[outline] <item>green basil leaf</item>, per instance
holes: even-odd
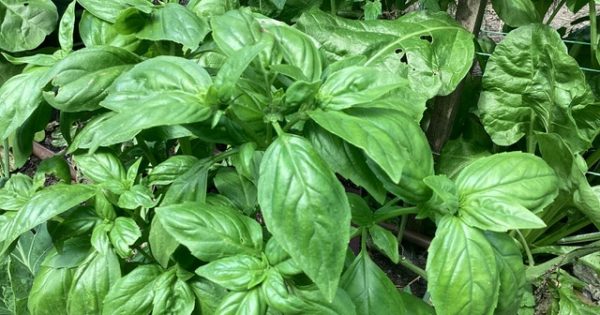
[[[49,229],[55,244],[59,244],[71,238],[89,234],[97,224],[101,223],[101,219],[95,212],[93,208],[82,206],[84,207],[76,207],[68,216],[64,217],[63,221],[59,223],[53,228]]]
[[[207,280],[199,278],[199,279],[191,281],[190,285],[193,291],[196,296],[197,301],[196,302],[198,306],[200,304],[201,314],[217,314],[215,312],[218,307],[220,302],[226,296],[227,292],[225,289]]]
[[[258,197],[264,219],[268,229],[280,244],[301,267],[304,272],[314,281],[328,300],[332,300],[335,295],[345,256],[345,249],[349,240],[349,231],[346,227],[350,224],[351,215],[349,205],[343,188],[330,169],[306,139],[288,134],[282,134],[269,146],[262,160],[258,185]],[[330,254],[324,256],[320,254],[325,252]]]
[[[260,288],[267,304],[271,307],[285,314],[296,314],[307,313],[311,310],[308,303],[295,294],[293,288],[290,288],[290,285],[286,283],[281,274],[274,270],[270,270],[267,274],[265,281]]]
[[[323,65],[318,42],[311,37],[300,31],[285,24],[272,19],[259,19],[260,24],[275,37],[284,60],[286,64],[294,66],[300,69],[309,82],[320,81]]]
[[[521,306],[522,293],[525,288],[526,283],[525,270],[523,263],[523,259],[519,248],[515,242],[510,236],[500,233],[486,232],[485,237],[490,243],[494,251],[498,269],[500,286],[499,292],[498,304],[493,314],[503,315],[516,314]]]
[[[170,184],[194,165],[198,160],[196,157],[187,155],[177,155],[171,157],[155,166],[148,172],[148,177],[150,184],[155,185],[166,185]]]
[[[532,0],[492,0],[492,5],[494,10],[502,20],[508,25],[513,27],[517,27],[533,23],[538,23],[542,22],[534,3]]]
[[[194,164],[181,175],[176,178],[168,189],[161,203],[162,206],[181,203],[186,201],[203,202],[206,200],[207,187],[208,169],[210,165],[204,160],[200,160]]]
[[[352,222],[360,226],[371,226],[374,222],[374,214],[372,210],[364,199],[358,195],[353,193],[347,193],[352,215]]]
[[[49,77],[52,81],[49,89],[43,93],[44,98],[49,104],[58,109],[67,112],[89,111],[101,108],[99,104],[107,95],[107,91],[115,79],[128,70],[135,64],[141,61],[140,58],[126,50],[114,47],[93,47],[82,49],[72,53],[56,64],[50,71]]]
[[[160,314],[166,311],[176,314],[188,315],[191,314],[195,306],[195,297],[191,288],[188,284],[177,277],[175,268],[172,270],[164,273],[156,279],[153,288],[154,294],[152,314]]]
[[[75,140],[80,147],[89,147],[94,149],[101,145],[106,146],[130,140],[142,130],[159,126],[184,124],[198,122],[206,120],[212,116],[212,109],[203,97],[211,83],[211,79],[207,72],[196,63],[179,57],[167,56],[161,56],[144,61],[139,64],[115,81],[108,95],[100,105],[117,112],[117,114],[107,117],[92,128],[85,128]]]
[[[112,314],[120,314],[143,315],[149,314],[152,309],[152,302],[154,298],[154,292],[153,288],[156,280],[162,273],[160,267],[153,265],[144,265],[136,268],[130,273],[116,281],[110,289],[103,302],[103,314],[109,315]]]
[[[452,92],[471,67],[474,54],[472,35],[444,12],[432,13],[422,11],[410,13],[392,21],[379,20],[373,21],[350,20],[330,15],[318,10],[309,10],[300,17],[296,25],[300,30],[315,38],[320,43],[328,58],[335,61],[351,56],[362,55],[368,57],[365,65],[385,69],[402,77],[409,79],[411,88],[420,95],[430,98],[436,95],[446,95]]]
[[[42,54],[37,54],[28,56],[24,56],[16,57],[3,52],[0,53],[8,62],[14,65],[33,65],[45,67],[50,67],[56,64],[56,63],[62,59],[54,55]],[[2,81],[2,83],[6,81],[11,77],[20,73],[20,71],[13,74],[8,77]]]
[[[215,79],[214,84],[217,90],[218,97],[223,100],[229,100],[235,97],[236,93],[235,88],[236,84],[246,69],[250,64],[258,55],[261,51],[273,44],[268,42],[265,37],[256,44],[242,48],[237,52],[235,56],[230,56],[220,69]]]
[[[118,217],[114,222],[111,230],[109,234],[110,240],[117,254],[123,258],[131,257],[131,250],[130,246],[134,244],[141,236],[141,232],[136,222],[131,218],[122,217]]]
[[[228,56],[233,57],[242,49],[245,47],[257,44],[262,40],[264,36],[272,36],[262,30],[261,26],[252,14],[248,7],[243,9],[230,11],[220,16],[216,16],[211,19],[210,23],[212,30],[212,36],[219,49]],[[272,52],[272,47],[268,47],[261,51],[255,63],[264,66],[271,64]],[[268,40],[265,42],[273,42]]]
[[[156,208],[156,214],[166,231],[174,237],[177,241],[190,249],[193,255],[205,261],[212,261],[217,259],[240,254],[256,255],[262,248],[262,229],[256,221],[243,215],[237,211],[228,207],[197,203],[186,202],[178,205],[163,206]]]
[[[167,267],[170,258],[177,248],[179,244],[165,229],[162,224],[155,216],[152,221],[148,238],[149,245],[153,256],[162,267]]]
[[[83,265],[77,268],[68,294],[67,307],[69,314],[100,314],[102,311],[102,303],[109,290],[121,276],[120,264],[118,258],[112,250],[107,250],[105,254],[97,253],[92,253]]]
[[[248,290],[263,282],[266,276],[266,272],[269,266],[265,260],[253,256],[243,255],[237,255],[213,261],[196,269],[195,273],[230,290],[239,291]]]
[[[97,152],[93,154],[74,155],[74,159],[78,168],[83,174],[87,178],[99,184],[110,180],[122,182],[126,180],[126,171],[120,160],[113,154],[108,152]]]
[[[423,181],[433,192],[431,199],[424,203],[419,205],[420,210],[426,211],[426,215],[433,211],[433,219],[438,215],[444,215],[449,214],[454,215],[457,211],[459,207],[459,197],[455,183],[450,180],[449,178],[444,175],[427,176]]]
[[[131,34],[140,39],[156,41],[166,40],[175,42],[181,44],[186,48],[193,49],[197,48],[209,31],[208,23],[204,20],[200,18],[184,6],[177,3],[167,3],[163,5],[152,7],[151,13],[133,7],[126,9],[120,13],[115,22],[116,29],[121,33],[126,35]]]
[[[398,263],[400,258],[399,251],[399,246],[397,238],[393,233],[383,228],[378,225],[372,225],[368,230],[371,237],[376,248],[386,255],[390,260],[396,264]]]
[[[373,262],[365,251],[361,251],[354,261],[345,272],[340,282],[340,286],[346,291],[351,299],[356,304],[356,314],[389,314],[391,309],[400,314],[404,314],[405,307],[402,302],[399,291],[383,271]]]
[[[372,110],[354,110],[346,112],[326,111],[313,111],[309,113],[310,117],[323,128],[365,151],[366,155],[381,167],[393,183],[399,184],[399,189],[407,192],[400,192],[409,198],[428,199],[430,192],[421,179],[433,174],[433,161],[429,145],[425,136],[418,124],[407,118],[400,112],[385,110]]]
[[[73,38],[75,19],[75,7],[76,1],[72,1],[67,7],[60,21],[59,28],[59,42],[62,50],[68,52],[72,51],[73,47]]]
[[[491,150],[492,144],[484,130],[481,139],[476,138],[474,139],[463,136],[457,139],[449,140],[444,146],[440,155],[439,163],[437,165],[439,173],[446,174],[449,178],[454,179],[462,169],[475,160],[491,155]]]
[[[460,197],[460,214],[465,222],[473,226],[496,231],[503,231],[514,228],[538,228],[546,226],[543,221],[533,214],[540,211],[554,200],[558,193],[558,180],[553,170],[540,158],[530,154],[514,152],[493,155],[473,162],[463,169],[456,179],[456,183]]]
[[[155,206],[157,202],[154,198],[152,191],[148,187],[141,185],[135,185],[124,192],[119,198],[117,205],[124,209],[135,209],[140,207],[145,208],[151,208]]]
[[[134,35],[125,35],[118,33],[114,25],[101,19],[86,11],[83,11],[79,25],[79,31],[81,39],[86,47],[105,46],[110,46],[122,48],[129,51],[133,51],[139,46],[141,41],[137,39]]]
[[[236,206],[248,213],[252,213],[257,204],[257,189],[255,185],[240,174],[231,168],[220,168],[214,179],[215,186],[221,194],[233,201]]]
[[[582,299],[574,288],[572,283],[562,277],[558,280],[561,285],[557,289],[559,297],[558,308],[557,314],[562,315],[591,315],[596,314],[600,311],[600,307],[596,305],[591,305]]]
[[[67,301],[69,289],[71,285],[74,273],[74,270],[69,268],[60,268],[42,267],[36,275],[30,292],[27,307],[31,314],[36,315],[67,315]]]
[[[258,288],[252,290],[239,292],[231,292],[223,299],[215,313],[215,314],[230,315],[264,315],[266,312],[266,303],[260,293],[260,289]]]
[[[63,243],[60,251],[55,247],[46,257],[42,263],[42,266],[58,269],[63,268],[68,268],[72,269],[81,265],[89,255],[91,246],[90,245],[87,237],[84,239],[77,237],[72,237]]]
[[[350,180],[357,185],[365,188],[378,202],[383,203],[387,193],[382,184],[373,173],[368,166],[364,154],[356,147],[347,143],[340,138],[325,130],[312,122],[307,122],[304,129],[307,137],[319,154],[333,171]]]
[[[548,133],[556,133],[566,140],[573,152],[578,153],[584,151],[588,148],[600,129],[600,105],[594,102],[594,97],[576,60],[569,55],[559,34],[549,26],[536,24],[522,27],[509,33],[501,43],[497,45],[492,56],[488,61],[482,83],[483,89],[479,102],[482,123],[494,142],[500,145],[512,145],[524,136],[532,137],[536,131]]]
[[[0,189],[0,209],[11,211],[16,211],[22,208],[31,198],[34,194],[36,189],[33,184],[33,182],[30,177],[23,174],[15,174],[7,181],[2,189]]]
[[[38,107],[42,100],[42,89],[46,83],[47,68],[35,68],[24,73],[14,76],[5,82],[0,88],[0,139],[6,139],[26,121],[29,117]]]
[[[497,264],[494,251],[482,232],[463,223],[459,218],[452,216],[445,216],[439,221],[435,236],[430,246],[427,262],[428,287],[434,307],[448,314],[492,314],[498,302],[499,278]]]
[[[32,199],[23,206],[12,219],[0,235],[0,241],[3,241],[2,248],[0,254],[2,254],[7,250],[11,243],[23,233],[34,228],[36,226],[47,221],[53,217],[62,213],[88,200],[96,193],[94,187],[83,185],[70,185],[58,184],[49,187],[35,194]]]
[[[84,7],[84,9],[88,11],[97,17],[113,24],[120,12],[131,6],[136,8],[144,12],[149,13],[152,9],[153,5],[150,1],[142,0],[77,0],[80,5]]]
[[[34,0],[30,1],[10,0],[2,0],[0,4],[0,49],[12,52],[24,51],[33,49],[39,46],[49,34],[54,31],[58,17],[57,9],[53,2],[49,0]]]
[[[408,80],[397,76],[397,74],[377,68],[360,66],[351,66],[332,73],[322,85],[317,96],[319,102],[319,106],[325,110],[341,110],[353,107],[372,108],[390,108],[401,112],[416,122],[420,121],[425,110],[425,97],[411,89]]]
[[[235,9],[239,7],[239,0],[191,0],[186,6],[191,10],[197,15],[201,17],[207,17],[218,16],[222,15],[226,12]]]

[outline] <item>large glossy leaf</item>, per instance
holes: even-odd
[[[595,226],[600,227],[600,200],[591,187],[586,177],[586,173],[588,168],[582,157],[578,154],[573,153],[566,142],[561,137],[556,134],[538,134],[536,138],[538,142],[542,157],[554,170],[559,178],[559,186],[562,194],[566,194],[571,196],[573,205],[583,213]]]
[[[350,66],[334,72],[329,75],[319,90],[317,98],[320,107],[326,110],[340,110],[353,107],[372,108],[383,108],[394,109],[403,113],[418,123],[423,115],[426,99],[419,93],[412,90],[408,80],[386,70],[371,67],[359,66]]]
[[[391,309],[398,314],[405,314],[404,306],[398,290],[392,282],[382,270],[373,262],[365,251],[361,251],[352,264],[345,272],[341,280],[340,285],[348,294],[356,306],[356,310],[357,314],[367,314],[380,315],[390,314]]]
[[[465,221],[470,225],[484,229],[499,231],[516,228],[537,228],[545,226],[543,222],[527,209],[535,213],[539,212],[554,200],[558,193],[558,179],[552,169],[540,158],[530,154],[515,152],[497,154],[477,160],[463,169],[456,179],[456,183],[460,197],[460,208],[459,212]]]
[[[363,55],[367,57],[366,66],[374,66],[383,68],[409,79],[411,88],[429,98],[435,95],[446,95],[452,92],[471,66],[474,55],[472,35],[455,22],[451,17],[444,13],[427,13],[423,11],[407,14],[394,21],[375,20],[369,21],[350,20],[332,16],[321,11],[313,10],[303,13],[297,24],[298,28],[313,37],[320,42],[330,60],[337,60],[349,56]]]
[[[569,56],[559,35],[553,28],[539,24],[522,27],[510,33],[496,48],[493,55],[488,61],[483,79],[483,90],[479,102],[482,123],[494,142],[500,145],[512,145],[524,136],[532,137],[536,131],[557,133],[567,141],[574,152],[578,153],[588,148],[600,129],[600,105],[594,102],[592,93],[576,60]]]
[[[152,8],[151,13],[135,8],[128,8],[119,15],[115,23],[115,26],[119,33],[127,35],[131,34],[140,39],[156,41],[167,40],[182,44],[185,48],[196,49],[209,31],[208,24],[206,21],[200,18],[184,6],[177,3],[168,3]]]
[[[492,314],[498,301],[499,280],[498,269],[493,248],[480,230],[470,227],[462,222],[459,218],[452,216],[445,216],[440,221],[434,238],[429,249],[427,262],[428,290],[431,295],[431,299],[436,309],[444,310],[445,314],[453,315],[466,314]]]
[[[120,264],[117,256],[112,250],[108,249],[105,253],[94,252],[87,258],[85,263],[77,268],[68,294],[67,307],[69,314],[98,314],[102,313],[102,309],[103,301],[109,290],[121,276]]]
[[[124,258],[131,256],[131,246],[141,237],[141,233],[140,229],[137,224],[132,218],[124,217],[117,217],[113,223],[113,226],[109,234],[109,237],[113,246],[115,250],[118,255]]]
[[[93,47],[79,50],[67,56],[53,67],[48,78],[52,80],[50,85],[43,95],[45,100],[54,107],[62,111],[69,112],[88,111],[100,109],[99,103],[106,97],[108,89],[117,77],[128,70],[142,59],[126,50],[114,47]]]
[[[282,134],[268,148],[262,160],[258,185],[258,198],[267,227],[280,244],[309,277],[313,280],[328,299],[332,300],[335,295],[340,275],[342,271],[349,234],[347,227],[350,223],[351,214],[348,202],[342,186],[327,165],[307,140],[298,136]]]
[[[103,46],[112,46],[122,48],[132,52],[134,50],[139,46],[140,42],[134,35],[125,35],[118,33],[114,25],[101,19],[86,11],[83,11],[79,25],[79,33],[82,40],[86,47]]]
[[[74,273],[74,270],[69,268],[60,268],[42,267],[36,276],[30,292],[27,306],[32,315],[67,315],[67,300],[69,289],[71,285]]]
[[[495,11],[502,20],[508,25],[514,27],[518,27],[532,23],[541,22],[541,19],[533,1],[531,0],[492,0],[492,5]]]
[[[42,100],[42,89],[47,81],[46,77],[47,68],[36,68],[13,77],[4,83],[0,88],[0,139],[7,139],[17,128],[21,126],[38,107]]]
[[[208,163],[204,160],[197,161],[182,174],[176,178],[168,189],[161,203],[162,206],[181,203],[186,201],[197,202],[205,202],[207,191],[208,168],[210,167],[210,163]]]
[[[237,255],[213,261],[196,269],[197,274],[227,289],[235,291],[241,291],[251,289],[262,282],[265,278],[269,266],[267,261],[253,256],[243,255]]]
[[[89,199],[95,194],[95,190],[92,186],[80,185],[68,185],[58,184],[47,188],[39,192],[17,212],[16,216],[10,221],[0,235],[0,240],[4,241],[0,253],[4,253],[11,243],[23,233],[47,221],[53,217],[74,207]]]
[[[76,163],[78,168],[87,179],[99,184],[110,181],[119,181],[117,182],[125,181],[126,173],[123,165],[116,155],[109,152],[98,152],[94,154],[89,154],[75,155],[73,158]]]
[[[187,315],[191,314],[194,309],[195,303],[195,296],[190,286],[178,277],[176,269],[171,269],[157,278],[153,287],[154,294],[152,314],[170,313],[175,314]]]
[[[197,15],[201,17],[219,16],[230,10],[232,10],[239,7],[239,0],[191,0],[187,6]]]
[[[266,314],[266,304],[260,293],[260,290],[257,288],[249,291],[233,292],[230,293],[222,300],[214,314],[231,315],[262,315]]]
[[[289,26],[284,23],[278,22],[272,19],[260,19],[258,23],[274,36],[277,42],[285,63],[300,69],[309,82],[317,81],[321,79],[323,64],[318,42],[309,36],[295,28]]]
[[[145,0],[77,0],[80,5],[84,7],[83,8],[99,18],[109,22],[114,23],[119,14],[128,7],[134,7],[144,12],[149,13],[152,9],[152,2]]]
[[[348,112],[315,110],[309,113],[310,117],[323,128],[364,151],[368,157],[374,161],[384,171],[394,184],[399,184],[399,190],[405,190],[409,196],[416,195],[416,198],[428,198],[428,188],[423,184],[422,179],[433,174],[433,161],[427,140],[419,125],[400,112],[387,110],[360,110],[356,109]]]
[[[75,141],[80,147],[91,148],[109,145],[126,141],[132,138],[144,129],[158,126],[183,124],[203,121],[211,117],[212,110],[203,97],[211,84],[211,80],[207,72],[194,62],[179,57],[161,56],[142,62],[116,80],[107,97],[101,105],[118,113],[97,122],[93,128],[89,127],[83,130]]]
[[[214,179],[215,186],[221,194],[230,199],[238,208],[243,210],[247,213],[252,213],[256,207],[257,203],[257,189],[255,185],[235,170],[231,168],[221,168],[218,172]]]
[[[2,0],[0,3],[0,49],[13,52],[29,50],[36,48],[44,41],[45,37],[51,33],[55,29],[58,18],[57,8],[51,0],[34,0],[30,1],[10,0]]]
[[[118,314],[144,315],[149,314],[152,309],[152,303],[154,296],[154,292],[153,288],[155,281],[161,274],[161,268],[155,265],[145,265],[138,267],[128,274],[116,281],[110,289],[103,302],[103,314],[109,315]]]
[[[333,171],[350,180],[357,185],[365,188],[378,202],[383,203],[385,200],[386,192],[382,184],[373,173],[368,166],[366,162],[366,158],[361,150],[313,123],[310,122],[305,125],[305,131],[309,140],[313,146]]]
[[[222,52],[229,56],[235,56],[237,52],[245,47],[256,44],[269,34],[263,31],[261,26],[254,17],[249,9],[243,9],[230,11],[220,16],[213,17],[210,22],[212,30],[212,37]],[[272,48],[268,47],[260,53],[255,63],[264,68],[266,65],[271,64]]]
[[[522,294],[526,283],[525,270],[521,253],[513,238],[503,233],[493,233],[489,232],[484,235],[490,243],[494,251],[497,264],[500,285],[499,290],[498,304],[493,314],[502,315],[516,314],[520,307]]]
[[[175,238],[169,234],[167,232],[156,216],[152,220],[149,234],[148,239],[151,251],[153,256],[160,265],[166,268],[168,265],[171,256],[175,251],[179,245],[179,244]]]
[[[254,220],[242,215],[239,211],[223,206],[187,202],[180,204],[160,207],[156,209],[157,216],[167,232],[173,236],[180,243],[188,247],[193,255],[205,261],[210,261],[239,254],[246,254],[255,255],[262,249],[262,230],[259,224]]]

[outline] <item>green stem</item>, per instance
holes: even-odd
[[[147,259],[152,262],[156,262],[156,260],[144,250],[139,246],[134,247],[136,248],[139,253]]]
[[[535,262],[534,260],[530,249],[525,238],[522,233],[518,230],[516,230],[526,254],[528,261],[529,266],[531,267],[535,266]]]
[[[535,243],[535,245],[542,246],[554,244],[558,242],[565,237],[573,233],[578,231],[587,226],[591,224],[588,218],[584,217],[580,219],[573,222],[570,222],[564,226],[561,226],[561,228],[551,233]]]
[[[546,25],[550,25],[553,20],[556,16],[567,0],[562,0],[554,9],[552,13],[548,19],[545,23]]]
[[[389,219],[410,214],[418,214],[418,207],[409,207],[405,208],[397,207],[389,207],[387,208],[383,208],[379,210],[374,213],[374,219],[375,223],[379,223]]]
[[[575,244],[585,242],[597,241],[600,240],[600,232],[593,232],[591,233],[581,234],[573,236],[565,237],[559,240],[557,243],[562,245],[565,244]]]
[[[289,121],[287,122],[283,128],[283,131],[290,131],[288,130],[292,128],[291,127],[300,121],[304,119],[299,116],[301,115],[298,115],[294,117]]]
[[[235,148],[224,152],[222,152],[212,157],[210,161],[211,161],[211,164],[217,163],[222,161],[226,159],[239,152],[239,149]]]
[[[368,234],[367,229],[362,228],[361,239],[361,250],[362,252],[367,253],[367,238]]]
[[[145,141],[145,140],[138,136],[135,137],[138,145],[139,145],[146,156],[146,157],[152,166],[154,166],[158,165],[158,162],[152,151],[150,150]]]
[[[598,149],[592,153],[586,160],[586,165],[587,163],[588,168],[590,168],[599,161],[600,161],[600,149]]]
[[[284,132],[279,124],[279,123],[274,121],[273,123],[272,121],[272,125],[276,132],[278,136],[280,136],[284,134],[286,132]]]
[[[336,0],[330,0],[331,13],[332,15],[336,15],[337,11],[337,5]]]
[[[591,59],[591,63],[594,67],[598,64],[596,56],[597,52],[598,38],[596,13],[595,2],[594,0],[589,0],[589,12],[591,36],[590,39]]]
[[[398,244],[401,244],[402,240],[403,240],[404,232],[405,231],[408,219],[408,215],[404,215],[401,217],[401,221],[398,228],[397,237]]]
[[[191,145],[191,141],[189,137],[179,138],[179,142],[181,150],[184,155],[193,155],[192,147]]]
[[[9,142],[6,138],[3,142],[3,163],[2,161],[3,174],[4,178],[9,179],[10,177],[10,155],[9,157],[10,152],[9,147]]]
[[[404,256],[402,256],[399,261],[399,264],[413,272],[422,278],[426,280],[427,280],[427,275],[426,271],[412,263]]]

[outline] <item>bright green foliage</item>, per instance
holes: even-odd
[[[472,35],[444,11],[454,1],[418,0],[419,12],[402,13],[412,1],[193,0],[189,1],[114,0],[36,1],[0,0],[0,167],[0,314],[135,314],[271,315],[294,314],[358,315],[395,314],[524,314],[536,307],[551,314],[596,314],[598,309],[582,300],[600,288],[598,264],[600,213],[597,140],[600,112],[591,82],[597,79],[579,69],[598,66],[576,55],[583,50],[577,45],[566,46],[558,32],[539,23],[550,7],[550,1],[491,1],[499,17],[513,29],[496,47],[486,64],[476,51]],[[454,129],[439,156],[430,149],[441,106],[462,93]],[[48,141],[63,150],[24,174],[14,170],[27,162],[41,131]],[[591,1],[565,1],[567,7],[576,12]],[[484,78],[468,74],[476,57]],[[406,242],[428,246],[426,259]]]

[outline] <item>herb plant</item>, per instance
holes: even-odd
[[[569,247],[558,245],[582,240],[581,229],[600,226],[600,198],[586,174],[600,159],[593,146],[600,127],[600,107],[581,69],[553,28],[507,12],[508,8],[528,1],[492,1],[498,13],[514,30],[499,44],[485,66],[478,103],[465,110],[443,152],[432,153],[424,128],[428,128],[432,99],[453,93],[469,73],[477,50],[473,35],[444,12],[433,12],[448,6],[448,1],[423,1],[428,10],[412,12],[391,20],[376,19],[386,10],[407,7],[409,2],[282,1],[193,0],[189,1],[98,1],[0,0],[0,49],[4,58],[0,64],[0,130],[5,158],[0,193],[0,314],[511,314],[533,314],[535,303],[532,286],[555,295],[547,308],[554,314],[593,314],[599,309],[582,301],[578,294],[586,283],[560,267],[597,258],[598,243]],[[55,120],[67,149],[40,163],[34,174],[11,173],[11,165],[21,167],[31,155],[36,134]],[[407,221],[430,223],[432,239],[424,269],[410,262],[400,250],[400,243]],[[398,289],[380,265],[381,255],[427,280],[425,297]],[[359,13],[353,20],[330,13],[344,12]],[[398,236],[389,230],[390,224],[399,226]],[[352,239],[360,240],[359,246],[348,247]]]

